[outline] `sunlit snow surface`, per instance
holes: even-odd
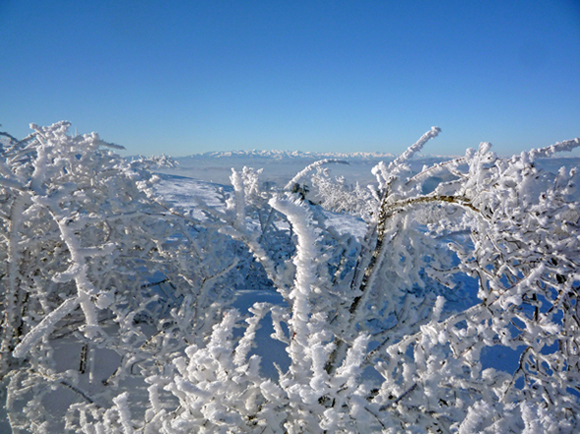
[[[203,213],[200,209],[200,205],[206,205],[223,212],[225,208],[225,204],[222,199],[231,195],[234,192],[231,186],[218,184],[198,179],[176,175],[159,174],[161,180],[156,186],[156,192],[168,205],[177,206],[191,212],[193,217],[199,219],[203,219]]]
[[[203,214],[198,207],[201,203],[224,212],[225,206],[224,199],[233,195],[233,190],[231,186],[194,178],[170,174],[160,173],[161,180],[156,186],[156,192],[170,205],[176,205],[186,210],[191,211],[193,216],[199,219],[203,219]],[[325,212],[327,226],[333,226],[340,234],[349,233],[359,237],[364,236],[366,226],[360,219],[346,214],[337,214],[329,212]],[[292,177],[292,173],[288,179]]]

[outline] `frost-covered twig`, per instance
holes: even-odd
[[[348,162],[338,159],[324,159],[315,162],[307,166],[301,171],[299,172],[284,186],[284,190],[289,190],[299,181],[310,172],[317,168],[322,166],[322,165],[334,163],[339,164],[349,164]]]
[[[295,202],[274,198],[269,202],[273,208],[286,215],[298,237],[297,250],[294,260],[296,267],[296,274],[294,286],[288,297],[292,300],[292,317],[290,321],[292,328],[293,337],[289,347],[292,363],[291,369],[295,375],[305,375],[307,359],[304,351],[308,346],[307,340],[309,335],[308,326],[310,314],[310,296],[316,281],[316,270],[312,261],[317,253],[314,246],[316,237],[309,225],[310,218],[305,207]]]
[[[387,168],[388,173],[394,171],[399,166],[411,158],[418,152],[422,149],[425,144],[431,139],[437,137],[441,130],[440,128],[434,126],[427,132],[416,142],[412,145],[402,154],[390,163]]]

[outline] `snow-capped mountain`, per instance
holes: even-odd
[[[284,159],[298,160],[303,159],[308,160],[313,159],[334,158],[346,160],[363,160],[386,159],[391,159],[395,156],[390,153],[368,152],[340,153],[342,152],[321,152],[270,150],[257,150],[252,150],[224,151],[209,152],[182,157],[182,159],[218,159],[241,158],[251,158],[275,160],[286,160]]]
[[[256,150],[248,151],[210,152],[175,158],[179,166],[175,168],[161,170],[162,172],[181,176],[185,176],[228,185],[232,167],[239,171],[245,166],[263,170],[263,179],[283,185],[306,166],[316,161],[324,159],[335,159],[349,164],[330,164],[326,166],[334,176],[344,176],[347,182],[366,184],[374,181],[374,177],[371,172],[372,167],[381,161],[388,163],[394,159],[395,155],[389,153],[367,152],[344,153],[332,152],[321,153],[311,152],[270,150],[266,151]],[[412,169],[419,171],[424,164],[428,165],[449,159],[451,157],[429,156],[420,156],[411,162]]]

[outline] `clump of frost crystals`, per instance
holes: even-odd
[[[9,385],[7,402],[13,428],[41,433],[52,427],[79,433],[465,433],[574,433],[580,431],[580,263],[580,227],[579,174],[576,167],[564,167],[554,174],[541,170],[541,159],[580,146],[580,138],[500,159],[486,142],[459,158],[412,171],[411,158],[441,132],[435,126],[399,157],[372,170],[377,182],[366,189],[330,177],[330,159],[309,165],[280,190],[261,182],[259,169],[232,170],[232,194],[222,193],[225,207],[198,206],[205,219],[196,222],[187,212],[164,204],[151,190],[134,182],[151,182],[145,169],[106,160],[109,171],[86,171],[85,152],[101,165],[97,136],[84,138],[92,151],[72,147],[76,140],[63,133],[67,125],[59,124],[5,148],[2,174],[5,257],[2,283],[4,292],[3,369]],[[231,288],[248,269],[264,276],[283,302],[255,302],[245,314],[230,307]],[[367,226],[364,238],[333,228],[333,212],[350,213]],[[45,408],[50,398],[66,396],[73,401],[60,425]],[[54,351],[72,343],[81,365],[63,367]],[[51,155],[61,142],[74,152],[64,159]],[[254,258],[250,265],[234,253],[243,248]],[[309,175],[315,192],[295,185]],[[273,366],[265,365],[274,348],[281,348]],[[149,271],[162,280],[142,282]],[[102,355],[114,358],[113,366],[106,367]],[[83,172],[78,181],[68,175]]]

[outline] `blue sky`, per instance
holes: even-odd
[[[254,149],[357,152],[372,151],[400,153],[433,125],[441,126],[443,132],[424,152],[436,154],[459,154],[483,141],[491,141],[498,153],[507,154],[580,136],[580,4],[579,0],[523,1],[313,1],[158,1],[0,0],[0,130],[22,137],[29,133],[29,122],[45,125],[67,118],[79,132],[98,131],[103,139],[124,145],[128,154],[165,154],[179,156],[208,151]]]

